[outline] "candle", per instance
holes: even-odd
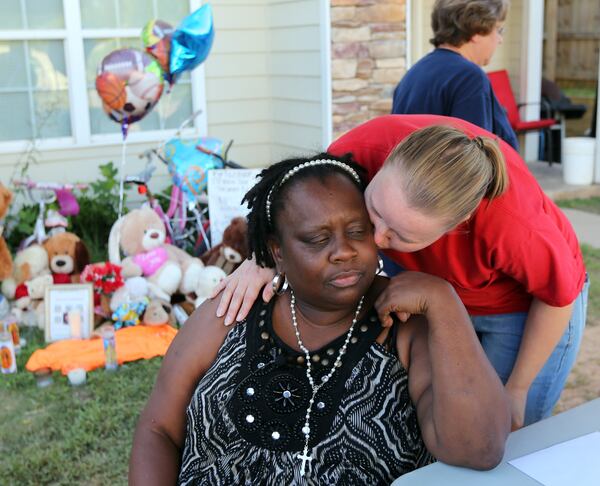
[[[36,379],[36,383],[39,388],[44,388],[49,386],[53,384],[52,370],[49,368],[43,368],[34,372],[35,377]]]
[[[76,310],[68,311],[68,320],[70,328],[70,334],[71,338],[75,339],[79,339],[82,337],[81,332],[81,316],[80,311]]]
[[[68,376],[69,383],[73,386],[80,386],[86,383],[86,373],[85,369],[81,368],[76,368],[69,371],[67,376]]]

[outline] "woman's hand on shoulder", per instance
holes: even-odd
[[[242,321],[248,314],[262,289],[262,299],[266,302],[270,301],[274,294],[272,287],[268,285],[274,277],[274,270],[269,268],[264,268],[257,265],[254,259],[247,259],[230,275],[228,276],[217,285],[209,297],[209,299],[213,299],[222,292],[216,312],[216,317],[221,317],[225,316],[224,321],[225,326],[229,326],[236,321]]]
[[[432,304],[449,297],[453,298],[454,291],[449,283],[442,279],[425,273],[409,271],[404,271],[391,278],[387,288],[383,290],[375,302],[375,306],[381,322],[384,327],[390,327],[393,323],[392,314],[396,315],[402,322],[406,322],[412,315],[427,315],[431,310]]]

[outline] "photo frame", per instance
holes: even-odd
[[[93,331],[93,312],[94,308],[93,301],[93,284],[58,284],[46,287],[45,298],[45,342],[51,342],[73,338],[90,338]]]

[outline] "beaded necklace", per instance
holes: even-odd
[[[290,288],[291,296],[290,305],[292,318],[292,322],[299,347],[304,352],[307,364],[306,375],[312,391],[305,417],[305,422],[302,431],[305,437],[305,441],[303,453],[296,456],[302,461],[300,473],[304,477],[306,470],[306,463],[312,461],[312,456],[308,455],[308,448],[310,437],[310,427],[309,423],[313,404],[316,396],[321,387],[330,380],[336,369],[341,366],[342,357],[345,353],[364,301],[364,296],[362,296],[359,302],[353,318],[352,323],[348,331],[344,342],[328,374],[323,376],[320,383],[315,386],[311,371],[311,358],[309,350],[305,347],[301,338],[297,322],[295,306],[295,293]]]

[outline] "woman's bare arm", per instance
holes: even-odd
[[[222,319],[215,318],[216,302],[207,301],[195,311],[174,339],[166,355],[158,375],[156,383],[149,399],[141,415],[136,428],[130,460],[129,483],[133,485],[158,485],[175,484],[178,476],[180,456],[185,437],[186,423],[186,409],[190,401],[192,394],[200,379],[213,363],[229,329],[222,325]]]
[[[438,278],[414,272],[403,272],[403,279],[394,278],[377,302],[378,311],[400,310],[415,315],[407,323],[401,326],[398,336],[398,352],[409,373],[409,394],[415,404],[423,438],[428,449],[435,457],[446,463],[480,469],[489,469],[496,466],[502,458],[506,439],[510,431],[510,413],[508,401],[501,382],[486,356],[477,338],[466,310],[450,284]]]

